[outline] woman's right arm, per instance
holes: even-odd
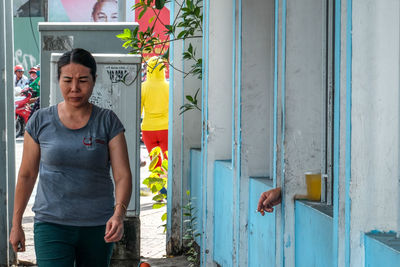
[[[26,131],[24,137],[23,154],[20,168],[18,174],[18,178],[15,193],[14,208],[11,233],[10,234],[10,242],[15,252],[21,252],[25,251],[25,239],[24,232],[22,228],[22,217],[30,197],[36,181],[39,169],[40,155],[40,147]],[[20,247],[18,248],[19,243]]]

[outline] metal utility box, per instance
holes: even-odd
[[[50,83],[50,58],[52,53],[61,53],[76,48],[82,48],[94,53],[116,53],[127,54],[127,50],[122,47],[123,42],[115,35],[122,33],[124,29],[128,28],[132,30],[139,26],[137,23],[120,22],[109,22],[105,23],[93,22],[41,22],[38,27],[40,32],[41,48],[40,60],[41,68],[41,104],[43,108],[49,105]]]
[[[97,106],[113,110],[117,115],[125,127],[125,134],[127,142],[131,169],[133,178],[132,195],[130,203],[128,207],[128,216],[138,216],[140,209],[139,197],[140,193],[140,165],[139,147],[140,121],[141,83],[141,56],[137,55],[113,54],[93,54],[97,64],[97,77],[94,89],[91,97],[89,101]],[[51,55],[50,68],[50,104],[54,105],[64,100],[59,88],[57,74],[57,62],[62,53],[54,53]]]

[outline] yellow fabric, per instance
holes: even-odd
[[[142,83],[141,94],[141,112],[144,116],[141,129],[145,131],[151,131],[164,130],[168,129],[168,119],[169,97],[169,84],[165,78],[165,68],[161,69],[163,63],[156,57],[152,57],[149,61],[147,69],[147,77],[146,81]]]

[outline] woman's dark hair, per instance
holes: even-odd
[[[81,48],[76,48],[72,50],[64,53],[59,59],[57,63],[58,71],[58,80],[60,80],[61,70],[61,68],[71,63],[81,64],[82,65],[89,68],[94,82],[95,82],[96,78],[96,73],[97,69],[96,62],[94,58],[91,53]]]

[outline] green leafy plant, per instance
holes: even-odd
[[[170,67],[177,71],[183,73],[185,78],[189,75],[202,79],[202,57],[197,55],[196,50],[193,46],[191,40],[201,39],[203,35],[203,31],[202,27],[203,21],[203,11],[202,0],[141,0],[131,8],[139,13],[138,18],[141,19],[148,11],[152,15],[148,22],[149,26],[144,30],[139,30],[138,26],[135,30],[125,29],[123,33],[116,35],[124,42],[122,46],[128,49],[130,54],[141,54],[144,61],[147,64],[145,55],[151,53],[155,54],[167,62]],[[169,44],[183,39],[188,45],[182,55],[184,60],[188,61],[190,66],[189,71],[180,70],[173,65],[169,60]],[[165,23],[160,19],[160,14],[166,3],[177,6],[176,15],[170,24]],[[181,108],[181,114],[189,110],[195,109],[200,110],[197,99],[199,88],[194,96],[186,95],[187,104],[184,104]],[[162,36],[155,32],[155,25],[161,25],[164,29]]]
[[[198,102],[197,98],[200,88],[198,88],[194,96],[188,95],[186,95],[186,98],[188,101],[189,102],[180,107],[181,112],[179,113],[181,114],[187,111],[192,109],[196,109],[200,110],[200,108],[198,106]]]
[[[195,241],[195,238],[202,235],[196,231],[197,219],[196,213],[196,209],[193,204],[192,200],[195,199],[190,197],[190,191],[187,189],[186,193],[188,200],[187,204],[183,207],[185,220],[184,219],[185,229],[185,233],[182,239],[185,241],[185,245],[187,249],[185,254],[190,264],[189,266],[199,266],[199,248]]]
[[[163,188],[167,188],[167,184],[168,162],[168,153],[167,151],[164,159],[160,147],[156,147],[151,150],[149,155],[152,159],[149,166],[150,176],[143,181],[143,184],[147,186],[151,191],[154,194],[158,192]],[[152,199],[154,203],[152,207],[154,209],[158,209],[164,207],[167,203],[167,198],[166,200],[167,195],[159,193],[155,195]],[[167,219],[167,212],[161,215],[161,220],[165,223]],[[161,166],[156,166],[161,158],[162,162]],[[167,227],[166,223],[162,225],[164,228],[164,233]]]

